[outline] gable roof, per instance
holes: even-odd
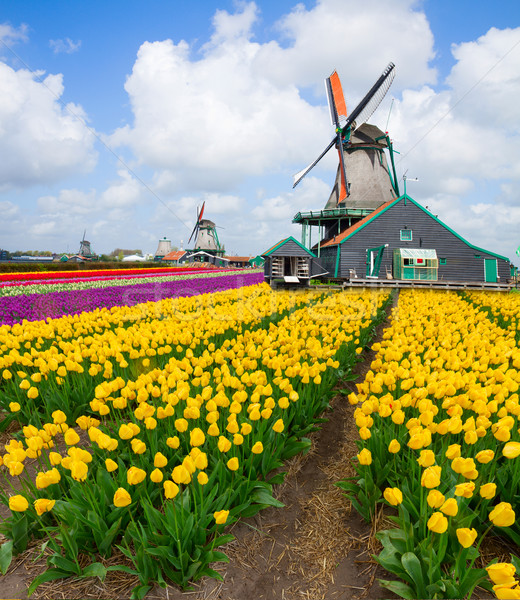
[[[316,257],[316,255],[310,250],[304,246],[293,237],[289,235],[289,237],[283,239],[276,244],[268,250],[259,256],[265,257],[263,256],[268,256],[288,242],[291,241],[298,245],[302,249],[312,257]]]
[[[226,256],[225,258],[229,259],[229,261],[234,262],[241,262],[245,263],[250,261],[248,260],[251,260],[252,256]]]
[[[402,200],[409,201],[419,208],[431,218],[454,235],[465,244],[473,249],[496,257],[506,261],[510,262],[509,258],[473,245],[456,232],[408,195],[406,194],[383,204],[367,216],[356,223],[335,237],[321,244],[321,248],[326,247],[340,245],[357,233],[374,220],[393,206]]]
[[[169,253],[162,257],[162,260],[170,261],[173,260],[178,260],[187,253],[183,250],[178,250],[176,251],[169,252]]]
[[[380,214],[386,211],[391,206],[399,200],[399,199],[393,199],[381,205],[367,216],[362,219],[333,238],[331,238],[319,245],[321,248],[336,245],[341,243],[352,236],[358,229],[362,229],[367,224],[373,220]]]

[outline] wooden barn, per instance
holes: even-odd
[[[396,279],[401,280],[507,282],[511,272],[509,259],[471,244],[429,211],[407,195],[403,195],[380,206],[370,214],[336,236],[318,243],[312,250],[319,255],[319,262],[330,277],[342,279],[365,278]]]
[[[311,278],[324,273],[315,254],[291,236],[282,240],[261,255],[264,260],[264,278],[272,285],[277,283],[300,284],[308,285]]]

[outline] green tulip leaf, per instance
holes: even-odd
[[[103,582],[105,578],[107,573],[107,569],[102,563],[96,562],[91,564],[84,568],[82,572],[81,577],[85,578],[88,577],[99,577]]]
[[[0,546],[0,571],[2,575],[5,575],[11,563],[13,554],[12,553],[13,547],[13,543],[10,539],[10,541],[6,542]]]
[[[406,600],[414,600],[418,597],[415,591],[408,585],[402,582],[398,581],[379,580],[380,585],[391,591],[402,598]]]
[[[424,586],[425,581],[420,561],[414,553],[410,552],[405,552],[401,558],[402,564],[406,571],[413,581],[416,587],[418,593],[420,598],[426,597]]]
[[[29,598],[34,592],[41,584],[46,582],[69,577],[71,573],[64,572],[57,569],[49,569],[34,579],[30,585],[27,594]]]

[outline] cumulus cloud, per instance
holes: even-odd
[[[64,39],[50,40],[49,45],[55,54],[62,54],[60,53],[71,54],[77,52],[81,46],[81,39],[75,42],[69,38]]]
[[[81,106],[71,103],[63,105],[60,99],[64,91],[62,75],[46,75],[42,72],[32,73],[24,69],[16,70],[5,64],[0,62],[0,84],[3,91],[0,101],[0,148],[2,156],[0,163],[0,188],[27,187],[44,183],[52,183],[68,176],[87,173],[95,166],[97,157],[94,147],[95,138],[83,123],[87,118]]]
[[[18,42],[26,42],[28,38],[27,33],[28,27],[24,24],[17,28],[14,27],[8,23],[0,24],[0,40],[7,44],[10,44]]]

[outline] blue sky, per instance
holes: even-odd
[[[76,251],[85,228],[94,251],[104,254],[119,246],[154,253],[158,239],[167,236],[176,247],[187,243],[198,205],[206,200],[206,216],[216,222],[228,254],[258,254],[289,233],[299,237],[299,229],[290,222],[296,211],[323,208],[335,176],[336,158],[331,154],[293,191],[291,177],[319,154],[332,135],[322,80],[336,67],[340,75],[348,105],[352,108],[391,60],[397,65],[397,76],[385,100],[370,121],[384,128],[390,113],[389,132],[399,153],[398,174],[418,179],[406,191],[471,242],[512,258],[520,242],[520,123],[518,66],[520,62],[520,4],[515,0],[500,3],[434,0],[349,0],[236,2],[174,1],[0,1],[0,157],[0,247],[12,250]]]

